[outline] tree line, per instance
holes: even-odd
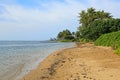
[[[80,26],[78,27],[76,32],[71,32],[67,29],[62,31],[58,33],[57,38],[58,41],[78,41],[83,40],[94,41],[103,34],[109,33],[113,32],[118,31],[120,30],[120,19],[113,18],[113,16],[109,13],[102,10],[100,11],[95,10],[97,9],[92,8],[88,8],[86,11],[84,10],[79,13],[79,22]]]

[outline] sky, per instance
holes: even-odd
[[[79,13],[83,10],[88,10],[86,9],[91,7],[95,8],[97,10],[103,10],[106,12],[112,13],[111,14],[112,16],[116,18],[120,18],[120,0],[0,0],[0,40],[35,40],[39,41],[43,40],[47,40],[51,38],[55,38],[59,32],[65,29],[69,29],[71,32],[76,31],[78,26],[80,25],[78,20],[79,20],[78,16],[79,16],[78,12]]]

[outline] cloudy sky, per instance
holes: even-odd
[[[120,16],[120,0],[0,0],[0,40],[47,40],[51,37],[56,37],[58,32],[64,29],[68,29],[72,31],[76,31],[79,24],[78,19],[79,21],[78,15],[79,17],[78,13],[82,10],[85,10],[90,7],[93,7],[97,9],[98,10],[105,10],[106,12],[110,12],[115,18],[119,18]]]

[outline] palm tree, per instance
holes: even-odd
[[[96,12],[94,8],[88,8],[87,13],[88,13],[87,17],[88,15],[88,21],[87,19],[89,25],[92,21],[93,22],[96,18]]]
[[[83,28],[87,27],[87,19],[86,21],[87,17],[87,13],[83,10],[80,14],[79,12],[80,17],[79,15],[80,19],[80,24],[82,24],[82,27],[85,27]]]
[[[109,14],[111,13],[104,12],[103,10],[101,11],[97,11],[93,8],[88,8],[87,12],[83,10],[83,12],[82,10],[80,14],[79,12],[80,17],[79,15],[80,21],[79,19],[80,23],[81,25],[82,23],[82,27],[85,28],[91,23],[96,20],[103,19],[108,19],[113,17]]]
[[[103,10],[101,11],[97,11],[97,15],[98,19],[102,19],[100,20],[104,19],[108,19],[113,17],[109,14],[111,13],[104,12]]]

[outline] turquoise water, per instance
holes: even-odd
[[[56,50],[66,48],[73,47],[74,45],[74,43],[60,43],[54,42],[56,43],[47,42],[31,41],[0,41],[0,80],[21,80],[21,78],[31,70],[37,67],[38,64],[46,57],[51,53],[55,51]]]

